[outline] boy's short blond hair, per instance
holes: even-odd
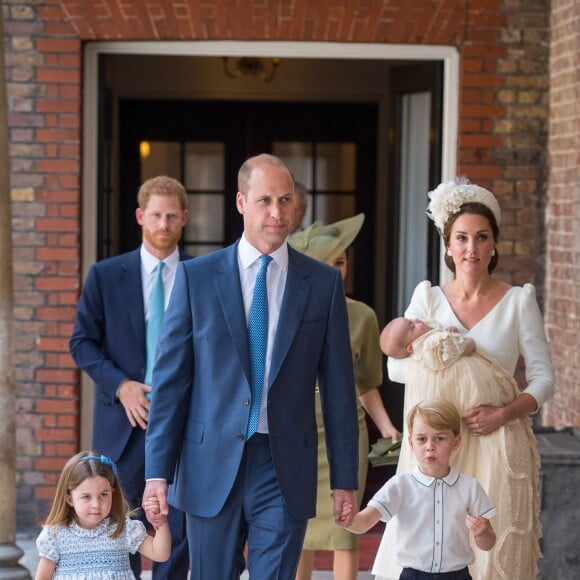
[[[451,430],[455,436],[460,435],[461,431],[461,418],[457,409],[451,402],[443,399],[435,399],[420,402],[413,407],[407,414],[407,425],[409,433],[412,434],[413,430],[413,425],[415,417],[419,417],[421,421],[433,428],[439,430]]]

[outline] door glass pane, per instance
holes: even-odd
[[[305,217],[302,223],[304,228],[315,220],[325,223],[329,223],[352,216],[356,211],[356,145],[352,143],[286,142],[275,142],[273,146],[274,153],[283,159],[294,175],[295,180],[303,184],[310,193],[308,197],[309,203]]]
[[[185,228],[184,236],[184,240],[186,244],[194,242],[216,242],[221,243],[224,238],[224,218],[225,206],[224,195],[220,194],[188,194],[190,216]]]
[[[316,190],[325,190],[352,191],[355,189],[356,175],[356,146],[352,143],[318,143],[316,147]]]
[[[325,224],[333,223],[340,220],[353,216],[356,212],[356,199],[354,195],[318,194],[316,197],[314,210],[316,215],[316,219]]]
[[[184,184],[187,190],[193,190],[216,191],[223,192],[225,179],[225,157],[224,144],[217,142],[191,142],[185,144],[185,171]]]
[[[223,247],[225,234],[225,145],[220,142],[186,142],[184,148],[184,184],[188,193],[188,203],[190,216],[184,232],[184,249],[195,256],[199,256]]]
[[[426,194],[429,184],[429,140],[431,105],[431,97],[429,92],[419,92],[404,95],[402,99],[401,142],[401,206],[399,220],[400,230],[398,292],[399,299],[398,312],[403,311],[410,300],[413,290],[419,282],[427,278],[428,219],[424,213],[427,202]]]
[[[141,182],[160,175],[165,175],[180,180],[181,174],[180,142],[148,141],[141,141],[140,146],[141,172]]]
[[[312,190],[313,180],[313,145],[308,142],[277,142],[273,144],[273,153],[282,159],[290,170],[295,180],[302,183],[309,191]]]

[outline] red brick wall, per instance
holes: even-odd
[[[518,2],[485,2],[469,2],[472,10],[461,51],[461,98],[459,128],[458,173],[464,173],[474,181],[488,188],[498,196],[502,209],[502,223],[499,248],[500,260],[497,274],[512,284],[535,283],[541,301],[543,290],[543,211],[547,177],[546,158],[548,103],[549,10],[542,1]]]
[[[79,375],[68,353],[68,344],[79,291],[80,231],[81,43],[70,24],[64,23],[62,10],[57,6],[42,2],[2,2],[6,40],[6,74],[9,114],[15,303],[15,373],[17,388],[17,408],[18,526],[27,527],[45,517],[59,472],[66,458],[78,450],[79,418]]]
[[[91,2],[83,0],[2,0],[5,23],[11,149],[17,350],[15,359],[18,394],[18,464],[19,473],[18,526],[24,529],[44,519],[59,470],[66,458],[78,449],[79,376],[69,356],[67,345],[80,284],[81,58],[82,40],[277,40],[457,45],[461,53],[458,170],[497,193],[504,209],[500,276],[515,283],[535,282],[542,297],[545,244],[543,225],[546,184],[546,155],[548,108],[548,9],[544,0],[469,0],[411,0],[328,2],[309,0],[226,3],[222,0],[136,0]]]
[[[578,117],[580,98],[580,78],[577,73],[580,68],[580,6],[576,0],[552,0],[550,137],[549,142],[551,168],[547,212],[547,257],[545,319],[557,376],[558,389],[555,398],[547,407],[545,414],[547,422],[559,428],[570,426],[580,427],[580,362],[579,339],[580,316],[580,121]]]

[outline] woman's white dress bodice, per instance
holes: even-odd
[[[477,348],[486,352],[492,356],[510,373],[514,375],[520,354],[525,361],[527,386],[524,391],[535,398],[539,407],[553,396],[555,385],[555,379],[541,314],[537,303],[534,285],[526,284],[522,287],[513,286],[488,314],[470,329],[465,328],[455,314],[440,287],[432,287],[429,281],[423,281],[416,287],[409,306],[405,312],[405,317],[436,321],[441,326],[454,326],[467,337],[474,339]],[[405,383],[408,363],[408,359],[388,359],[389,378],[393,381]]]

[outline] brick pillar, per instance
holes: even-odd
[[[4,16],[6,78],[11,163],[10,167],[11,223],[14,270],[14,371],[17,388],[16,433],[18,474],[17,503],[18,529],[31,529],[43,522],[48,514],[61,468],[69,457],[78,451],[79,374],[68,352],[68,340],[71,333],[79,286],[80,177],[81,43],[59,0],[1,3]]]
[[[15,386],[13,366],[13,324],[11,217],[7,109],[7,102],[5,86],[3,16],[0,10],[0,489],[2,493],[0,504],[0,578],[23,579],[31,578],[28,571],[19,565],[18,561],[24,553],[15,545],[16,525],[16,460],[15,421]]]
[[[557,390],[554,399],[545,407],[544,414],[547,423],[559,429],[567,426],[580,427],[580,397],[578,387],[580,383],[580,352],[578,348],[578,340],[580,325],[580,166],[579,162],[580,138],[580,121],[578,105],[580,101],[580,78],[577,73],[580,67],[580,6],[576,0],[552,0],[551,7],[550,118],[549,154],[551,166],[547,212],[547,245],[546,316],[547,329],[556,375]]]

